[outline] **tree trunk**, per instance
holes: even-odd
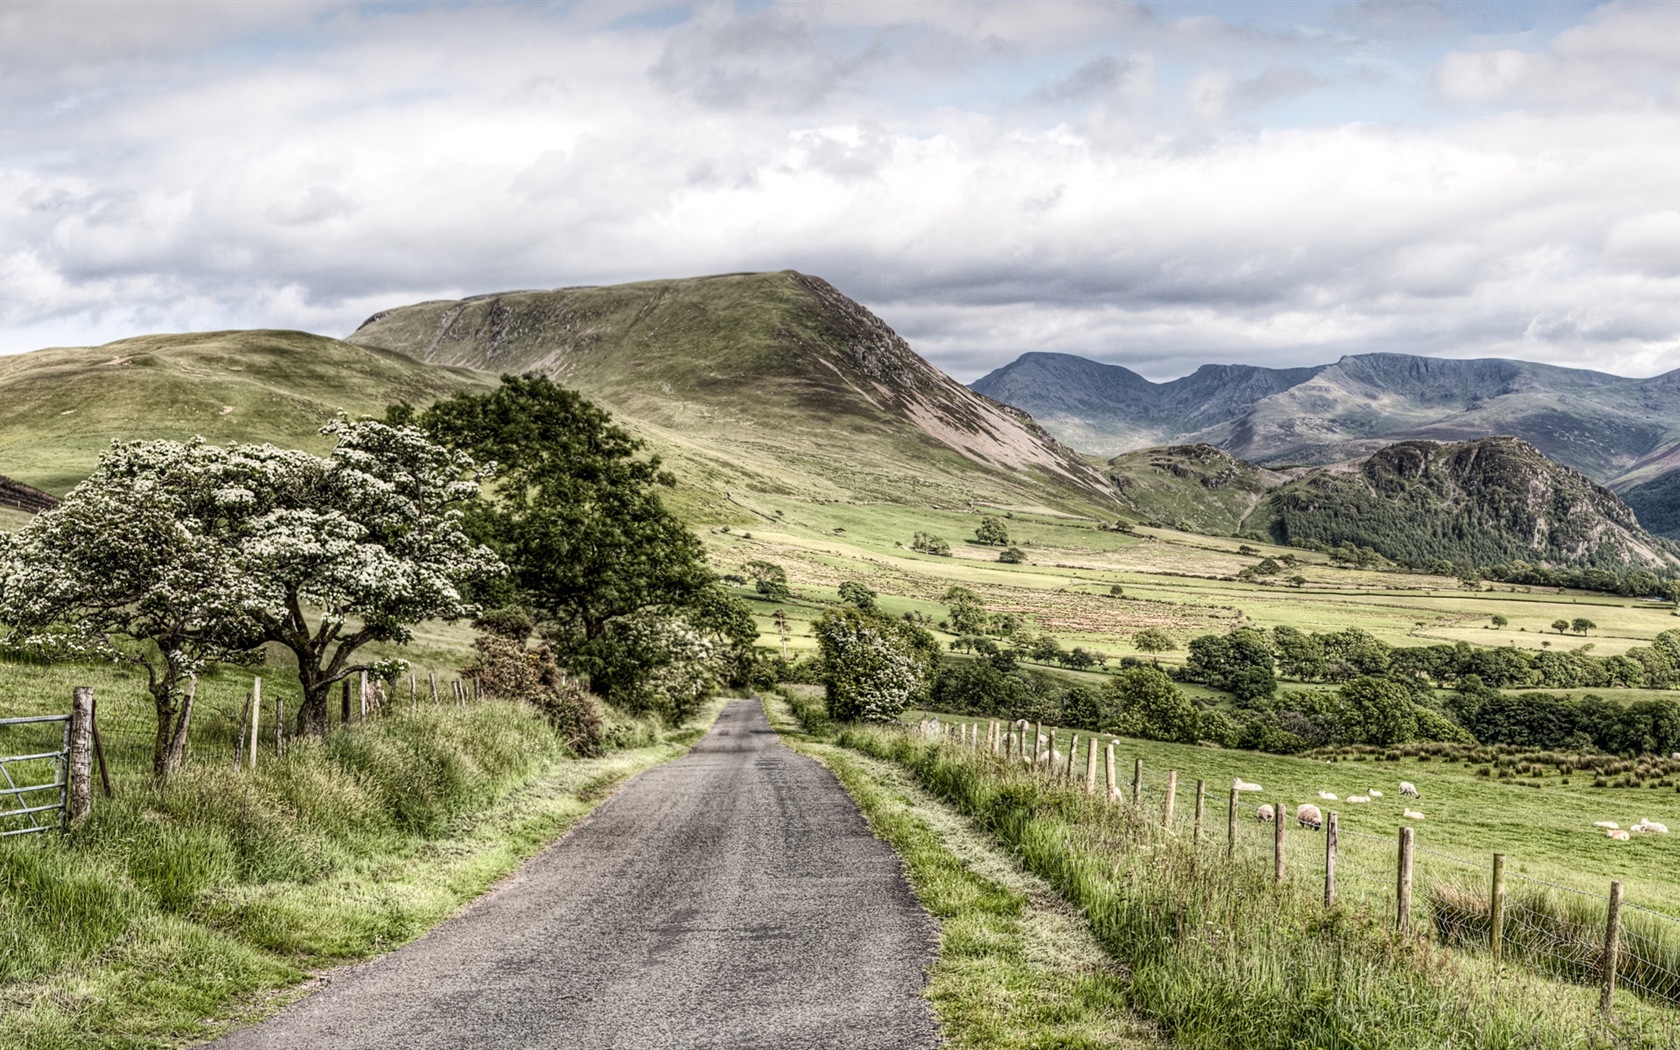
[[[163,680],[152,685],[151,689],[156,709],[156,728],[154,740],[154,781],[160,785],[166,782],[175,769],[175,765],[171,763],[172,746],[178,709],[174,689],[174,679],[166,675]]]
[[[175,722],[164,759],[164,773],[158,778],[162,780],[179,771],[183,764],[196,690],[197,680],[195,675],[190,677],[187,691],[175,718]]]

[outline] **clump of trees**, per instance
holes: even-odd
[[[1009,546],[1009,538],[1007,528],[1000,518],[988,515],[983,517],[980,523],[975,530],[976,539],[978,543],[988,545]]]
[[[179,767],[191,716],[191,679],[206,666],[268,643],[283,645],[294,655],[303,696],[297,714],[298,733],[324,736],[331,686],[355,674],[390,670],[360,656],[372,642],[407,642],[411,625],[426,619],[457,619],[475,611],[469,594],[497,580],[503,565],[467,531],[463,510],[482,477],[470,457],[434,444],[416,427],[340,419],[323,429],[338,442],[327,457],[269,446],[147,441],[117,442],[59,507],[32,520],[0,549],[0,618],[18,639],[73,639],[83,652],[144,667],[157,716],[153,775],[163,781]]]
[[[923,553],[939,556],[949,556],[951,552],[949,541],[925,531],[918,530],[913,535],[911,549]]]

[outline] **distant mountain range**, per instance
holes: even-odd
[[[1187,377],[1154,384],[1126,368],[1062,354],[1028,353],[972,384],[975,391],[1028,412],[1050,432],[1081,451],[1109,456],[1144,447],[1206,443],[1260,465],[1327,464],[1369,454],[1388,444],[1416,439],[1452,442],[1505,434],[1526,440],[1548,457],[1622,492],[1680,468],[1680,371],[1645,379],[1503,359],[1454,360],[1395,354],[1349,355],[1332,364],[1282,370],[1242,365],[1206,365]]]

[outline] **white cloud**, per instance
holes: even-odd
[[[119,6],[75,70],[41,58],[29,92],[0,100],[0,351],[166,329],[273,326],[346,333],[376,309],[434,296],[754,269],[797,268],[822,275],[870,305],[961,378],[972,378],[1028,350],[1061,350],[1121,361],[1157,377],[1183,373],[1210,359],[1296,365],[1369,350],[1510,355],[1635,372],[1679,366],[1680,118],[1671,108],[1660,16],[1641,6],[1601,11],[1543,45],[1476,47],[1431,12],[1362,8],[1322,31],[1168,17],[1139,5],[788,5],[750,11],[607,6],[276,7],[223,16],[220,5],[167,11],[160,30]],[[1312,119],[1313,109],[1408,81],[1387,75],[1376,88],[1346,72],[1381,61],[1470,109],[1442,109],[1420,88],[1405,120]],[[50,9],[7,7],[0,18],[28,16],[47,56],[69,54],[74,34]]]

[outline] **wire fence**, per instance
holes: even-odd
[[[1496,962],[1524,965],[1569,981],[1602,987],[1607,1010],[1618,987],[1660,1004],[1680,1005],[1680,917],[1621,899],[1621,883],[1595,890],[1507,871],[1503,855],[1468,857],[1428,844],[1425,831],[1402,825],[1393,836],[1337,826],[1332,846],[1329,800],[1261,802],[1225,783],[1200,782],[1200,821],[1195,777],[1144,767],[1140,759],[1123,760],[1111,750],[1116,738],[1045,727],[1012,733],[1006,724],[971,719],[953,723],[923,722],[923,735],[1029,767],[1048,779],[1065,779],[1073,790],[1092,783],[1099,798],[1113,777],[1113,802],[1135,807],[1145,822],[1211,856],[1223,853],[1236,867],[1264,865],[1276,877],[1296,882],[1324,881],[1327,902],[1392,917],[1396,926],[1451,948],[1491,954]]]

